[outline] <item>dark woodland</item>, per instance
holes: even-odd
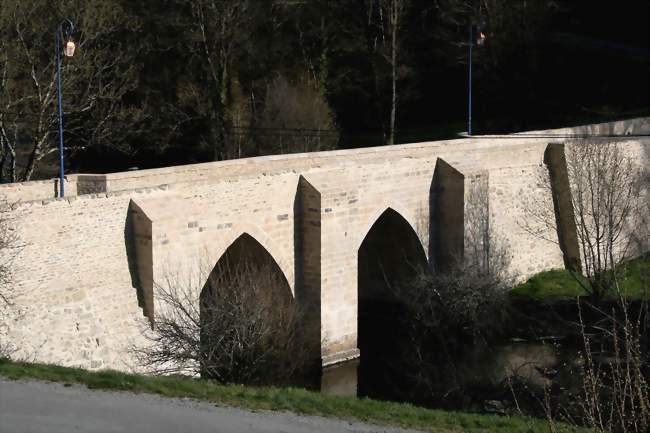
[[[272,154],[371,146],[450,138],[467,129],[469,34],[485,33],[485,44],[473,46],[474,134],[499,133],[574,125],[648,114],[649,98],[648,1],[608,2],[547,0],[83,0],[0,0],[0,101],[1,179],[5,182],[54,177],[56,172],[58,123],[56,112],[55,33],[64,17],[75,23],[76,55],[62,62],[62,83],[65,120],[66,172],[107,172]]]

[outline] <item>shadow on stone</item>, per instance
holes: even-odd
[[[464,175],[443,160],[438,157],[430,188],[429,195],[430,228],[429,233],[429,267],[434,271],[446,271],[451,269],[457,261],[462,260],[464,248]]]

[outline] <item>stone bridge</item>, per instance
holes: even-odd
[[[127,348],[144,343],[139,330],[156,321],[156,286],[170,275],[190,277],[201,263],[213,267],[234,244],[270,256],[284,277],[293,297],[308,310],[307,332],[320,343],[322,364],[326,366],[358,357],[358,299],[374,296],[372,280],[377,276],[368,254],[378,254],[388,266],[383,272],[403,272],[392,264],[406,258],[442,270],[466,252],[474,228],[489,225],[511,252],[510,268],[522,279],[543,270],[560,267],[576,253],[574,246],[545,243],[531,235],[525,201],[533,201],[553,207],[553,196],[539,184],[539,176],[548,176],[547,164],[561,164],[561,158],[553,158],[550,143],[562,143],[575,135],[597,135],[594,140],[619,140],[647,165],[649,138],[638,136],[650,130],[648,118],[578,128],[338,151],[273,156],[100,175],[69,175],[64,198],[54,198],[55,181],[30,182],[0,186],[0,193],[14,206],[8,221],[21,246],[1,254],[12,263],[16,307],[0,319],[0,338],[18,348],[17,356],[37,361],[91,368],[137,369]]]

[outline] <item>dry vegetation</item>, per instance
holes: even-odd
[[[542,402],[551,431],[556,431],[555,418],[588,427],[597,433],[640,433],[650,429],[650,410],[648,390],[649,358],[649,342],[648,333],[650,322],[646,296],[633,301],[626,296],[630,293],[647,293],[650,278],[641,258],[636,269],[640,274],[631,280],[637,287],[630,289],[625,273],[627,260],[647,252],[648,235],[646,223],[649,209],[646,201],[649,182],[648,172],[627,154],[624,142],[582,140],[568,144],[565,155],[570,186],[571,204],[580,252],[581,268],[572,271],[573,279],[590,296],[587,301],[576,298],[578,317],[566,326],[576,325],[581,339],[579,350],[579,368],[580,392],[573,396],[573,407],[559,407],[548,389]],[[555,227],[555,216],[544,209],[532,209],[532,215],[542,221],[543,226]],[[548,177],[542,176],[542,183],[548,182]]]
[[[288,383],[307,368],[310,352],[302,337],[301,314],[280,274],[273,269],[269,263],[256,263],[248,261],[232,264],[227,260],[220,262],[211,273],[202,272],[199,281],[207,281],[202,288],[187,279],[168,277],[164,283],[158,285],[156,294],[159,306],[153,330],[142,330],[151,344],[145,348],[133,349],[141,363],[152,372],[159,374],[180,373],[198,375],[225,383]]]

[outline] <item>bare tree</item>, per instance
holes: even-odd
[[[134,349],[137,359],[151,372],[159,374],[177,373],[198,375],[224,382],[251,383],[279,383],[292,380],[306,368],[312,352],[302,337],[300,312],[290,295],[285,281],[269,265],[250,262],[231,264],[227,260],[219,263],[209,275],[203,288],[197,287],[194,281],[183,280],[170,276],[155,288],[158,305],[154,330],[147,329],[142,331],[151,344],[145,348]],[[202,271],[198,280],[202,281],[207,273]]]
[[[0,137],[3,180],[16,181],[31,180],[43,160],[58,150],[56,135],[58,125],[56,105],[57,95],[55,58],[53,54],[53,33],[59,23],[52,15],[50,5],[44,3],[7,0],[0,11]],[[119,8],[93,1],[82,8],[77,8],[73,20],[84,29],[75,34],[78,50],[71,60],[62,59],[61,86],[64,98],[66,149],[69,153],[96,145],[121,146],[120,133],[114,127],[116,121],[128,121],[121,109],[122,97],[134,88],[136,75],[130,52],[110,37],[118,24],[127,20]]]
[[[600,299],[610,290],[618,290],[616,274],[618,265],[642,253],[637,247],[644,242],[633,242],[640,233],[642,214],[640,196],[642,189],[642,172],[632,156],[627,154],[622,142],[578,140],[565,144],[564,153],[566,162],[565,179],[555,179],[562,183],[568,181],[568,185],[553,185],[553,180],[544,169],[540,169],[538,179],[540,187],[554,199],[554,208],[543,201],[531,201],[525,205],[527,220],[522,224],[523,228],[538,238],[558,243],[558,238],[573,236],[577,242],[581,265],[568,268],[587,292]],[[568,209],[560,209],[561,205],[558,201],[564,195]],[[560,227],[561,217],[567,217],[566,223],[571,227]],[[563,171],[561,166],[555,169]]]
[[[366,40],[367,50],[370,61],[371,71],[373,79],[373,92],[374,108],[380,116],[381,121],[382,137],[385,142],[387,140],[386,121],[384,117],[384,113],[382,99],[380,96],[382,92],[380,68],[378,61],[382,56],[377,55],[384,50],[386,43],[385,37],[383,8],[379,4],[381,0],[365,0],[366,12]],[[375,15],[379,15],[378,19]]]
[[[404,71],[400,67],[400,36],[405,17],[410,5],[410,0],[364,0],[366,19],[366,43],[374,84],[374,93],[375,109],[380,116],[383,138],[387,144],[391,145],[395,143],[397,111],[399,98],[397,82],[399,77]],[[390,98],[389,110],[382,101],[383,87],[386,86],[387,76],[389,76]]]
[[[399,44],[398,35],[403,24],[404,16],[409,8],[409,0],[381,0],[381,8],[386,16],[387,32],[390,37],[390,48],[389,63],[391,67],[391,104],[389,130],[388,144],[391,145],[395,144],[395,134],[398,98],[397,91],[397,87]]]
[[[214,159],[224,159],[228,148],[226,141],[232,123],[231,114],[231,86],[234,74],[233,67],[234,57],[237,53],[246,32],[246,25],[250,23],[250,13],[251,5],[249,0],[188,0],[191,8],[200,42],[200,58],[206,71],[206,75],[209,85],[208,99],[211,106],[208,114],[210,121],[210,143],[214,150]]]
[[[567,157],[567,167],[571,184],[573,205],[576,218],[577,233],[581,249],[585,275],[589,279],[592,292],[600,297],[615,284],[616,280],[612,278],[618,264],[630,257],[631,234],[637,224],[637,198],[639,194],[639,173],[632,160],[615,142],[600,143],[578,142],[568,148]]]

